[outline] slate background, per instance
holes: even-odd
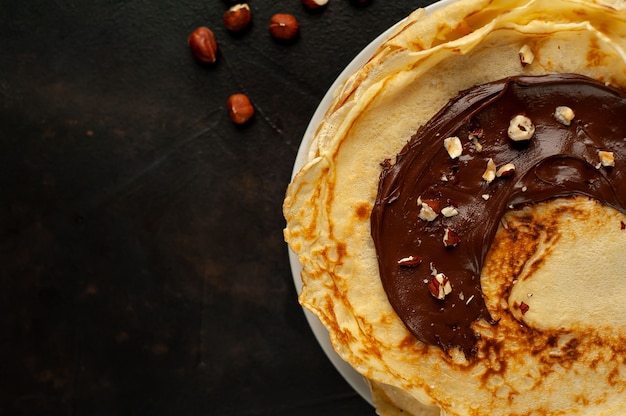
[[[22,1],[0,0],[0,395],[0,415],[374,415],[373,409],[351,389],[323,354],[298,305],[282,233],[282,201],[302,135],[321,98],[342,69],[379,33],[429,1],[372,1],[361,7],[344,0],[331,0],[322,13],[308,13],[298,1],[250,0],[254,23],[244,34],[232,35],[222,26],[222,15],[232,2],[213,0],[162,0]],[[186,44],[189,33],[201,24],[213,28],[219,43],[218,63],[209,67],[193,59]],[[275,12],[293,13],[300,21],[301,34],[293,44],[280,44],[268,36],[267,23]],[[258,112],[250,124],[241,127],[231,124],[224,105],[229,95],[236,92],[248,93]]]

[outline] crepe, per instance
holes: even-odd
[[[370,216],[377,196],[382,161],[394,159],[411,137],[460,91],[508,77],[560,73],[577,73],[616,87],[626,88],[626,3],[621,1],[601,2],[575,0],[529,1],[468,0],[456,2],[430,14],[418,9],[402,22],[362,68],[345,81],[317,130],[308,153],[308,161],[288,187],[283,209],[286,220],[285,238],[303,266],[301,304],[313,312],[328,329],[334,349],[371,383],[378,414],[512,415],[517,414],[623,414],[626,409],[625,325],[620,318],[626,313],[623,249],[626,238],[621,226],[626,222],[625,214],[587,197],[560,198],[507,213],[488,252],[480,279],[487,307],[498,325],[478,320],[472,329],[481,335],[475,357],[469,357],[460,349],[445,350],[418,340],[407,328],[392,307],[381,283],[376,249],[371,234]],[[511,285],[510,274],[519,276],[515,285]],[[528,58],[532,51],[530,62],[520,62],[520,56]],[[521,314],[521,302],[530,308]]]

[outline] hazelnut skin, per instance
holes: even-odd
[[[282,40],[289,40],[293,38],[297,35],[299,30],[299,26],[296,18],[292,15],[288,14],[283,14],[279,13],[275,14],[271,17],[269,28],[271,34],[274,38]]]
[[[224,13],[223,18],[224,24],[227,29],[231,31],[239,31],[244,29],[250,25],[251,19],[251,12],[249,7],[246,3],[234,5],[230,8]]]
[[[217,42],[213,33],[208,27],[199,27],[193,31],[188,38],[188,43],[192,53],[199,61],[207,63],[215,63],[217,56]]]
[[[230,96],[227,102],[228,112],[229,110],[229,115],[233,123],[238,124],[244,124],[250,120],[254,114],[254,108],[251,103],[249,99],[245,94],[238,93]]]
[[[316,10],[320,9],[324,7],[328,4],[329,0],[301,0],[302,3],[307,9],[312,10]]]

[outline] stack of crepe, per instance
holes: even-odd
[[[310,144],[307,161],[289,186],[284,203],[285,239],[302,264],[303,288],[299,303],[314,313],[327,328],[335,351],[369,381],[376,410],[381,415],[626,415],[626,248],[626,233],[614,225],[626,223],[626,215],[589,198],[557,199],[507,212],[490,248],[480,278],[486,305],[497,326],[480,320],[473,325],[481,343],[489,340],[496,348],[469,357],[459,349],[444,349],[420,341],[407,329],[392,307],[381,283],[376,249],[371,236],[370,214],[376,201],[382,161],[393,160],[410,138],[460,91],[506,77],[560,73],[582,74],[618,88],[626,88],[626,2],[602,0],[460,0],[430,13],[419,9],[398,25],[367,62],[342,84]],[[530,312],[522,316],[509,306],[522,300],[530,306]],[[520,62],[520,50],[532,52],[530,62]],[[509,279],[512,274],[521,276],[513,287]]]

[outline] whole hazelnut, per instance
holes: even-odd
[[[301,0],[302,4],[308,9],[311,10],[317,10],[327,5],[329,0]]]
[[[250,24],[251,20],[251,12],[248,4],[242,3],[244,4],[238,4],[233,6],[226,11],[223,16],[223,20],[226,28],[231,31],[239,31],[245,28]]]
[[[238,93],[230,96],[227,102],[228,109],[231,120],[236,124],[245,124],[254,114],[254,108],[251,103],[249,99],[245,94]]]
[[[299,27],[298,23],[296,19],[293,15],[287,14],[283,14],[279,13],[272,16],[270,22],[269,29],[272,36],[277,39],[284,40],[289,40],[295,37],[298,33]]]
[[[188,43],[192,53],[195,57],[202,62],[213,63],[216,61],[217,47],[217,42],[213,33],[208,27],[199,27],[193,31],[188,38]]]

